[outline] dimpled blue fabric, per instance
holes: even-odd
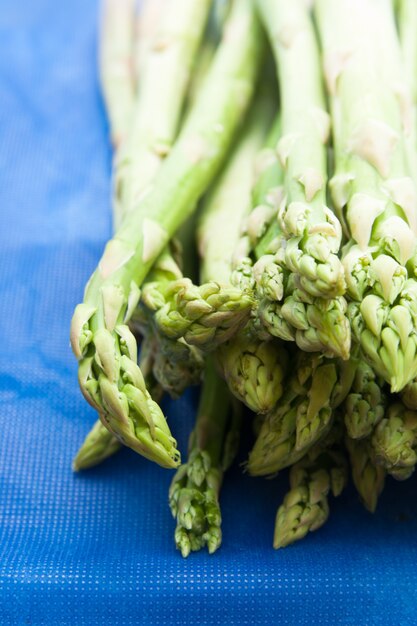
[[[241,475],[238,466],[227,476],[222,494],[224,542],[219,552],[210,558],[204,551],[183,561],[173,544],[174,525],[167,507],[167,491],[171,475],[127,450],[82,476],[71,473],[71,460],[95,416],[78,391],[75,360],[69,350],[68,332],[71,313],[110,233],[110,152],[107,127],[97,79],[97,2],[93,0],[0,0],[0,418],[1,422],[0,489],[0,625],[128,626],[133,624],[218,625],[413,625],[417,624],[417,494],[415,478],[402,484],[390,481],[375,517],[363,511],[352,488],[332,503],[329,524],[296,546],[276,552],[271,547],[275,511],[287,487],[287,475],[271,481],[257,481]],[[182,400],[164,405],[183,453],[198,394],[189,392]],[[242,445],[241,458],[245,458],[247,442]]]

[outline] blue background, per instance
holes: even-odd
[[[173,546],[174,525],[167,506],[167,490],[172,475],[126,450],[98,468],[82,475],[71,474],[71,460],[95,416],[78,391],[75,361],[69,349],[68,328],[73,306],[81,300],[84,283],[94,268],[110,230],[110,152],[107,126],[97,80],[97,2],[90,0],[0,0],[0,413],[1,435],[0,472],[0,624],[97,625],[163,624],[302,625],[417,625],[417,502],[415,477],[403,484],[390,481],[375,517],[363,511],[352,488],[332,503],[329,524],[296,546],[276,552],[271,547],[275,512],[287,486],[286,474],[273,481],[252,480],[236,468],[227,476],[222,494],[224,542],[219,552],[210,558],[204,551],[184,561]],[[197,395],[190,392],[186,397],[165,407],[183,453]]]

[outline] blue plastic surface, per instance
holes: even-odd
[[[403,484],[390,481],[375,517],[363,511],[352,488],[332,503],[329,524],[296,546],[276,552],[271,547],[275,511],[287,486],[285,474],[275,481],[252,480],[236,468],[227,476],[222,494],[224,542],[219,552],[210,558],[204,551],[183,561],[173,544],[174,525],[167,506],[167,491],[171,474],[125,450],[98,468],[81,475],[72,475],[70,462],[95,416],[80,395],[76,378],[76,364],[69,347],[68,330],[73,306],[81,300],[84,283],[94,268],[110,230],[110,152],[107,127],[96,73],[97,3],[92,0],[0,0],[0,398],[1,448],[0,460],[0,625],[126,626],[136,624],[181,626],[186,625],[377,625],[414,626],[417,622],[417,493],[415,477]],[[183,452],[195,405],[196,393],[165,407]]]

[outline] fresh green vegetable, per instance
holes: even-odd
[[[417,460],[417,412],[408,409],[401,403],[394,400],[387,410],[386,415],[376,428],[372,437],[372,444],[375,461],[386,469],[388,473],[402,480],[409,477],[413,473]]]
[[[325,146],[329,133],[330,121],[325,106],[317,43],[306,3],[302,0],[256,0],[260,15],[267,31],[276,62],[280,86],[281,104],[281,136],[277,148],[281,163],[284,169],[284,185],[285,195],[278,214],[280,225],[286,239],[285,264],[298,278],[301,289],[314,297],[333,297],[342,295],[345,290],[343,267],[338,256],[342,233],[340,225],[335,215],[326,206],[326,185],[327,175]]]
[[[401,101],[393,85],[388,83],[384,62],[387,56],[399,57],[398,43],[392,35],[393,21],[391,2],[367,0],[318,0],[316,4],[317,23],[324,56],[324,69],[332,114],[336,172],[330,184],[334,205],[343,216],[351,238],[342,251],[349,297],[352,301],[349,308],[352,331],[372,368],[390,384],[392,391],[400,391],[417,373],[417,284],[414,277],[413,260],[416,250],[415,211],[413,201],[415,194],[414,182],[409,178],[403,131],[403,115]]]
[[[219,502],[219,494],[225,468],[230,464],[236,447],[232,442],[236,440],[239,428],[236,416],[231,425],[231,431],[228,432],[228,421],[231,405],[226,386],[217,374],[213,361],[209,358],[206,366],[201,396],[195,426],[190,438],[188,461],[177,470],[172,482],[169,493],[169,502],[172,513],[177,522],[175,537],[177,547],[185,558],[192,551],[198,550],[206,545],[210,554],[217,550],[221,543],[221,514]]]
[[[379,497],[383,490],[385,483],[386,471],[382,466],[375,464],[370,440],[367,438],[359,440],[348,437],[346,440],[346,446],[349,453],[350,465],[351,465],[353,482],[366,509],[373,513],[375,511]]]
[[[344,400],[351,387],[356,365],[354,361],[344,362],[340,360],[329,361],[316,354],[298,353],[288,368],[290,375],[284,383],[285,392],[272,411],[266,415],[248,460],[247,468],[250,474],[256,476],[270,475],[298,461],[313,445],[327,434],[332,426],[332,419],[334,411]]]
[[[274,548],[281,548],[305,537],[307,533],[319,529],[327,520],[329,513],[328,497],[330,492],[335,496],[339,496],[347,483],[347,464],[345,456],[339,444],[327,447],[319,446],[291,468],[290,473],[290,490],[285,497],[283,503],[278,510],[275,523],[274,540]]]

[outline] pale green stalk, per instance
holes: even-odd
[[[416,159],[417,135],[417,39],[415,35],[417,31],[417,3],[413,0],[399,0],[398,15],[398,24],[404,72],[411,97],[411,101],[408,105],[407,98],[407,91],[403,92],[404,103],[408,110],[405,117],[407,127],[406,129],[408,137],[407,146],[410,169],[410,173],[417,181],[417,163]]]
[[[142,196],[148,192],[162,161],[170,151],[176,137],[195,56],[202,38],[210,7],[210,0],[176,0],[167,4],[163,11],[145,58],[139,83],[139,97],[136,104],[128,140],[124,145],[117,159],[115,184],[116,202],[123,206],[121,214],[135,210]]]
[[[100,76],[102,89],[109,117],[111,137],[114,147],[118,148],[123,144],[129,132],[135,102],[133,56],[135,17],[135,0],[102,0],[101,32],[100,47]]]
[[[330,122],[325,106],[317,43],[311,18],[305,0],[256,0],[263,23],[268,33],[276,62],[280,87],[282,136],[277,147],[284,173],[285,196],[278,214],[280,224],[286,239],[285,262],[289,270],[296,274],[301,289],[314,297],[332,298],[343,294],[345,290],[344,272],[338,256],[342,233],[340,224],[336,217],[326,205],[326,184],[327,180],[326,143],[328,138]]]
[[[134,49],[134,69],[136,89],[136,94],[140,93],[144,71],[147,65],[149,56],[156,33],[161,22],[163,13],[167,10],[169,4],[173,4],[176,0],[140,0],[140,9],[137,13],[136,17]]]
[[[204,284],[199,286],[193,285],[190,279],[183,277],[175,281],[147,280],[142,293],[142,302],[150,311],[159,333],[171,339],[184,338],[188,344],[211,350],[237,332],[248,320],[253,303],[251,293],[245,293],[230,284],[230,248],[238,230],[241,218],[247,207],[248,190],[252,175],[253,157],[262,142],[267,128],[270,102],[262,102],[257,104],[242,138],[233,151],[223,173],[216,182],[204,204],[197,229],[197,237],[203,261],[201,279]]]
[[[233,6],[225,28],[225,35],[217,51],[203,89],[177,142],[158,172],[151,190],[125,218],[120,228],[107,246],[96,270],[87,285],[83,304],[77,306],[71,325],[71,342],[75,355],[80,360],[79,379],[81,388],[86,398],[99,412],[103,423],[124,443],[138,452],[164,466],[175,467],[179,461],[179,454],[162,412],[147,392],[141,372],[136,363],[137,353],[136,341],[126,325],[136,307],[140,293],[139,288],[154,262],[174,233],[191,212],[219,168],[248,105],[255,85],[263,49],[263,38],[250,0],[239,0]]]
[[[330,184],[335,208],[344,215],[350,232],[351,241],[342,252],[349,297],[353,300],[348,310],[353,332],[372,368],[390,384],[392,391],[400,391],[417,373],[417,284],[414,277],[417,223],[415,208],[416,188],[409,172],[405,142],[404,115],[401,92],[407,93],[407,85],[401,82],[401,72],[398,73],[399,86],[392,83],[395,66],[394,60],[399,58],[398,42],[395,37],[391,2],[385,0],[316,0],[316,15],[323,52],[324,68],[332,113],[336,172]]]

